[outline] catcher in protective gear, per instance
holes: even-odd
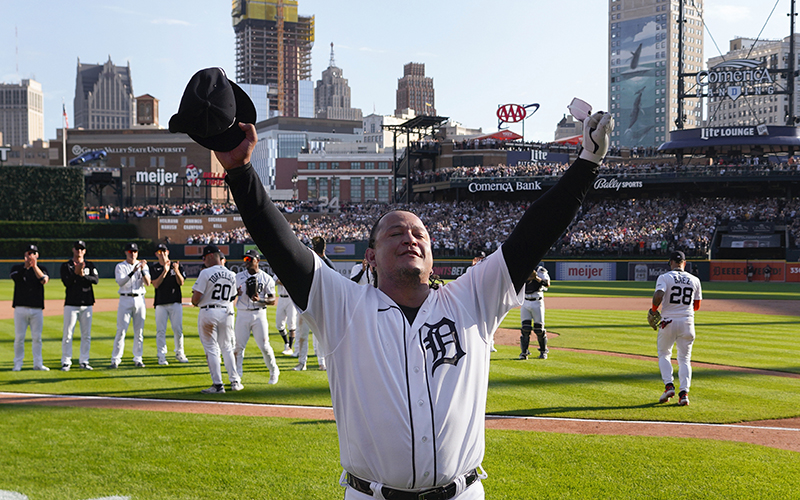
[[[648,309],[647,320],[649,324],[654,330],[658,330],[659,326],[661,322],[661,313],[656,309]]]

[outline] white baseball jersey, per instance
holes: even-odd
[[[411,324],[397,304],[379,289],[358,285],[315,259],[315,271],[307,308],[303,314],[320,341],[326,360],[339,441],[342,467],[355,476],[387,484],[395,488],[415,489],[444,485],[480,465],[484,455],[484,423],[489,370],[491,336],[509,310],[521,303],[521,296],[515,293],[502,253],[498,251],[454,281],[431,291]],[[375,432],[374,422],[382,422],[382,432]]]
[[[298,314],[296,306],[292,301],[285,288],[281,283],[276,283],[276,287],[278,295],[278,299],[276,311],[276,326],[280,331],[286,329],[293,331],[297,329],[298,318]]]
[[[202,297],[197,307],[202,308],[209,306],[223,307],[232,310],[232,303],[236,296],[236,276],[232,271],[221,265],[216,265],[202,270],[191,290],[202,293]]]
[[[263,300],[267,296],[275,297],[275,282],[272,277],[260,269],[253,275],[246,269],[236,274],[236,284],[237,290],[241,289],[241,295],[238,296],[237,305],[237,310],[243,310],[262,309],[266,306],[254,303],[247,295],[247,289],[246,282],[251,276],[255,277],[257,283],[256,288],[258,298]]]
[[[664,292],[664,296],[662,302],[662,317],[668,318],[694,317],[694,310],[693,306],[694,300],[702,300],[702,294],[700,282],[698,278],[687,272],[678,270],[673,270],[659,276],[656,285],[656,291],[660,290]]]
[[[136,271],[133,276],[129,276],[132,270],[138,266],[139,261],[137,259],[133,264],[123,261],[117,264],[115,270],[115,279],[119,287],[118,292],[120,295],[125,294],[136,294],[144,296],[146,290],[144,284],[143,275],[150,276],[149,267],[146,265]]]
[[[360,284],[373,284],[372,273],[369,268],[363,271],[362,274],[363,264],[359,263],[352,267],[350,274],[351,280],[361,272],[361,276],[357,283]]]

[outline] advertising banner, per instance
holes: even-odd
[[[800,263],[786,263],[785,268],[785,282],[800,282]]]
[[[616,279],[616,262],[556,262],[556,280],[575,281],[612,281]]]
[[[628,262],[628,281],[656,281],[660,275],[669,271],[669,264],[666,262]],[[685,268],[686,271],[691,273],[693,272],[692,263],[687,261]]]
[[[735,261],[710,261],[710,281],[747,281],[747,268],[748,262],[739,260]],[[753,274],[752,281],[765,281],[765,270],[769,267],[769,281],[776,282],[782,282],[786,281],[786,263],[783,261],[752,261],[748,263],[753,266]]]

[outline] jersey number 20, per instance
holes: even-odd
[[[230,300],[231,286],[232,285],[226,284],[216,283],[214,289],[212,293],[212,298],[215,300],[222,300],[226,301]]]
[[[689,305],[692,303],[693,289],[689,287],[681,287],[675,286],[671,288],[672,292],[669,297],[670,303],[675,304],[680,304]]]

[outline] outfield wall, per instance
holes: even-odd
[[[564,281],[655,281],[659,275],[668,270],[667,261],[581,261],[544,261],[552,280]],[[753,281],[764,281],[764,270],[768,265],[772,270],[771,281],[800,283],[800,262],[789,262],[776,260],[764,261],[718,260],[691,261],[687,262],[687,270],[695,274],[703,281],[746,281],[746,266],[748,261],[755,267]],[[464,274],[471,265],[471,259],[435,259],[433,272],[443,279],[455,279]],[[179,259],[187,273],[187,277],[194,278],[198,275],[203,265],[196,248],[187,249],[187,255]],[[101,279],[114,279],[114,267],[123,259],[90,259],[97,268]],[[348,276],[352,267],[361,261],[353,257],[344,257],[329,251],[329,256],[340,273]],[[52,278],[59,279],[60,265],[68,259],[39,259]],[[7,279],[12,266],[23,262],[19,260],[0,260],[0,279]],[[228,267],[236,271],[242,270],[242,260],[237,257],[230,257],[227,263]],[[234,245],[219,245],[224,254],[231,255]],[[262,260],[262,266],[267,272],[271,271],[267,262]],[[238,245],[247,248],[254,248],[254,245]],[[151,256],[144,258],[150,262],[154,260]]]

